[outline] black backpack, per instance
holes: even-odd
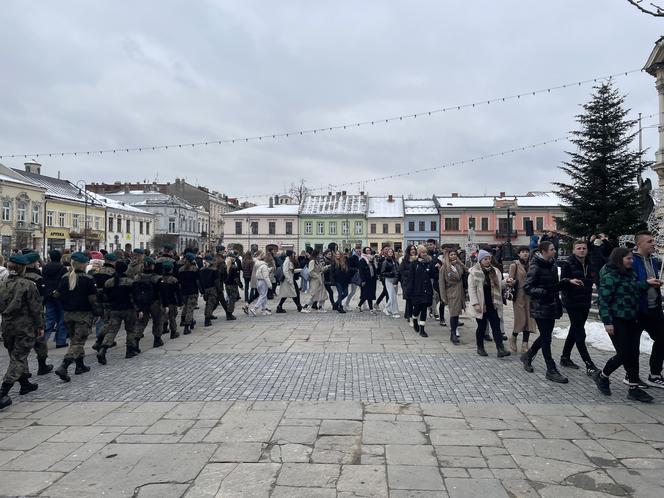
[[[150,274],[142,274],[138,276],[133,285],[133,296],[135,304],[141,309],[149,309],[154,299],[154,285]]]

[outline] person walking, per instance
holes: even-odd
[[[618,247],[611,252],[608,263],[600,271],[599,306],[600,316],[606,331],[616,351],[615,355],[609,359],[602,370],[595,371],[592,376],[600,392],[606,395],[611,395],[609,376],[622,365],[627,373],[629,384],[628,399],[643,402],[652,402],[654,398],[642,389],[639,377],[639,362],[641,330],[638,321],[641,295],[646,294],[650,287],[659,288],[661,281],[651,276],[644,282],[639,282],[633,267],[633,254],[630,249]]]
[[[588,256],[588,248],[586,240],[576,240],[573,245],[573,254],[562,264],[561,273],[561,301],[569,317],[570,325],[560,359],[560,366],[579,370],[579,366],[572,361],[571,356],[572,350],[575,344],[585,365],[587,375],[591,376],[597,368],[591,358],[585,342],[586,337],[585,326],[591,306],[592,296],[592,289],[595,279]]]
[[[375,312],[372,302],[375,300],[376,292],[377,272],[373,261],[374,257],[370,247],[364,247],[362,257],[358,265],[358,271],[360,275],[360,287],[361,285],[360,301],[357,309],[361,312],[363,304],[367,303],[370,311],[373,315]]]
[[[425,329],[428,310],[432,305],[434,291],[432,283],[436,270],[432,259],[424,245],[419,245],[417,249],[417,257],[415,261],[411,263],[410,280],[408,294],[413,306],[413,327],[417,333],[422,337],[429,337]]]
[[[199,272],[200,283],[205,303],[204,320],[204,327],[208,327],[212,325],[213,313],[219,301],[217,290],[217,281],[219,278],[219,273],[215,265],[215,261],[213,256],[209,255],[204,257],[204,266]],[[252,259],[251,264],[253,270],[253,261]]]
[[[54,296],[61,304],[64,311],[64,317],[65,325],[70,333],[70,343],[69,348],[60,366],[55,370],[55,374],[62,380],[68,383],[71,379],[68,372],[68,368],[72,363],[76,364],[74,375],[78,375],[88,372],[91,368],[84,363],[85,353],[84,349],[85,343],[91,331],[94,318],[102,313],[102,309],[97,300],[98,293],[94,278],[85,272],[89,258],[81,252],[76,252],[71,255],[71,266],[68,273],[60,279],[59,285],[55,291]]]
[[[512,300],[514,319],[513,331],[509,340],[510,351],[517,353],[517,341],[519,333],[522,333],[521,353],[525,353],[529,348],[529,341],[530,335],[536,331],[536,323],[530,312],[530,298],[524,290],[524,286],[529,266],[530,250],[524,246],[519,248],[517,253],[518,259],[510,265],[508,273],[508,281],[512,291]]]
[[[439,294],[442,302],[449,310],[450,322],[450,341],[456,345],[460,344],[458,329],[459,325],[459,317],[465,309],[465,295],[464,282],[466,271],[465,265],[459,260],[457,250],[451,249],[447,251],[442,265],[439,271]]]
[[[664,358],[664,313],[662,309],[662,298],[659,286],[651,285],[640,297],[638,323],[640,331],[646,331],[653,341],[649,364],[650,372],[646,381],[647,385],[658,388],[664,388],[664,380],[662,373]],[[654,257],[656,248],[654,238],[650,232],[645,231],[635,234],[636,245],[633,252],[633,269],[638,281],[642,284],[650,279],[659,279],[660,262]]]
[[[174,339],[180,336],[177,330],[177,321],[178,307],[183,306],[184,300],[182,295],[179,280],[173,275],[174,265],[174,261],[170,259],[166,259],[161,264],[161,269],[163,273],[162,278],[162,283],[160,287],[160,296],[161,302],[164,307],[164,334],[169,327],[170,329],[170,339]]]
[[[103,331],[110,317],[110,309],[104,293],[105,283],[115,274],[115,267],[118,257],[113,253],[107,253],[104,257],[104,262],[102,267],[98,269],[92,268],[88,274],[92,276],[97,287],[97,301],[101,308],[101,316],[98,317],[95,324],[95,330],[96,342],[91,348],[97,352],[101,346],[103,339]]]
[[[27,359],[30,352],[34,347],[36,339],[44,335],[44,326],[43,311],[39,294],[35,285],[23,276],[29,260],[23,255],[16,254],[9,257],[7,278],[0,282],[0,313],[2,317],[1,329],[3,343],[9,354],[9,363],[0,390],[0,410],[12,404],[9,393],[14,384],[18,381],[20,385],[19,395],[24,395],[37,389],[39,385],[29,382],[29,371]]]
[[[384,309],[385,314],[394,318],[400,318],[399,312],[397,296],[399,281],[399,270],[398,263],[395,256],[394,250],[390,247],[388,247],[382,263],[381,274],[388,294],[386,307]]]
[[[332,268],[335,284],[337,291],[337,300],[335,303],[335,308],[338,313],[346,314],[346,312],[343,306],[343,300],[348,296],[348,287],[350,283],[352,274],[352,269],[349,267],[346,255],[338,250],[335,255],[335,261]]]
[[[291,298],[295,304],[298,312],[302,311],[302,307],[300,303],[299,294],[299,290],[295,281],[295,274],[300,272],[300,269],[296,268],[297,261],[292,250],[286,250],[286,258],[282,264],[282,268],[284,279],[280,284],[278,296],[280,300],[276,310],[277,313],[286,313],[286,310],[283,309],[283,305],[288,298]]]
[[[324,253],[324,262],[323,266],[328,269],[323,271],[323,278],[324,286],[331,304],[333,310],[336,310],[336,303],[334,297],[333,287],[335,286],[333,271],[334,259],[334,252],[328,249]]]
[[[323,275],[327,268],[320,257],[320,250],[314,249],[311,255],[308,265],[310,285],[310,298],[305,307],[324,312],[325,290],[323,279]]]
[[[411,268],[412,268],[411,264],[417,259],[417,249],[413,244],[406,247],[406,252],[399,266],[399,278],[403,295],[405,302],[405,307],[404,318],[408,321],[409,325],[412,325],[413,310],[412,302],[408,293],[408,290],[410,286]]]
[[[42,304],[42,314],[44,307],[44,302],[47,290],[41,273],[38,267],[39,259],[39,254],[31,250],[26,253],[24,249],[23,254],[29,260],[25,270],[24,277],[35,284],[39,293]],[[48,354],[48,347],[45,334],[36,338],[34,349],[38,362],[38,368],[37,375],[44,375],[50,373],[53,369],[53,365],[47,364]]]
[[[551,241],[545,241],[538,244],[538,249],[533,255],[524,285],[524,291],[531,297],[530,305],[531,315],[536,321],[539,335],[528,351],[521,356],[521,360],[526,371],[530,373],[534,371],[532,361],[537,353],[541,349],[547,367],[546,378],[552,382],[561,383],[567,383],[568,379],[559,372],[555,362],[552,357],[551,348],[552,334],[555,323],[562,315],[562,304],[559,297],[560,283],[558,273],[558,268],[555,263],[556,249]]]
[[[267,303],[268,290],[271,286],[270,269],[264,260],[265,256],[262,252],[259,251],[254,259],[253,278],[255,279],[258,296],[253,305],[249,306],[248,310],[253,316],[262,315],[271,315],[270,311],[266,309]]]
[[[180,284],[181,293],[183,297],[183,306],[182,310],[181,323],[184,327],[183,335],[187,335],[191,333],[196,323],[193,317],[194,308],[196,307],[200,290],[199,270],[195,262],[195,254],[187,251],[184,255],[184,261],[182,266],[178,269],[177,278]]]
[[[381,249],[381,252],[375,255],[374,259],[374,263],[376,270],[378,280],[381,284],[382,289],[375,303],[376,309],[380,310],[380,304],[384,298],[386,301],[386,307],[389,300],[387,288],[385,284],[385,280],[382,274],[382,264],[386,257],[388,247],[386,246]]]
[[[236,320],[236,318],[233,314],[235,309],[235,303],[240,300],[240,291],[243,287],[240,276],[241,267],[236,259],[237,257],[234,252],[230,252],[226,259],[226,264],[227,276],[224,283],[227,297],[226,319],[229,321]]]
[[[348,264],[352,272],[349,293],[345,300],[344,309],[350,309],[350,303],[357,291],[360,287],[361,281],[358,270],[359,261],[360,261],[362,253],[361,245],[356,245],[356,246],[351,254],[348,258]]]
[[[484,347],[485,335],[487,331],[487,326],[490,325],[495,343],[498,358],[509,356],[510,352],[504,349],[501,329],[502,303],[502,288],[503,284],[502,275],[499,270],[492,265],[492,255],[487,251],[483,249],[478,252],[478,262],[469,270],[468,283],[469,300],[477,323],[476,336],[477,354],[481,356],[489,356]]]
[[[255,263],[251,251],[246,251],[242,259],[242,275],[244,282],[244,297],[245,303],[249,303],[252,296],[251,280],[253,271],[253,268]]]
[[[133,287],[134,301],[139,309],[142,313],[142,318],[136,322],[136,347],[138,352],[140,352],[140,341],[144,336],[144,332],[150,320],[152,320],[153,347],[160,347],[164,344],[161,338],[163,333],[164,315],[163,306],[160,295],[163,276],[154,273],[155,260],[149,256],[145,256],[140,267],[140,273],[135,274]]]
[[[54,337],[56,348],[66,347],[68,334],[64,324],[64,311],[62,307],[61,302],[53,297],[55,291],[58,287],[61,279],[68,271],[61,262],[61,253],[57,250],[52,250],[49,254],[49,262],[45,264],[42,270],[42,274],[45,291],[44,303],[45,307],[45,341],[48,342],[52,333],[55,333]]]

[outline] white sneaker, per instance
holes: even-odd
[[[249,309],[248,307],[248,312],[255,317],[257,316],[257,314],[255,308],[251,307]]]
[[[266,309],[267,310],[263,310],[261,314],[263,316],[268,316],[272,314],[272,312]]]
[[[316,311],[319,313],[325,313],[328,311],[322,308],[320,308]]]
[[[664,378],[661,376],[656,376],[648,375],[648,379],[644,382],[650,386],[664,389]]]
[[[390,316],[390,312],[388,311],[387,307],[384,307],[382,311],[386,316]]]
[[[312,311],[307,308],[303,308],[299,311],[302,313],[309,313]]]
[[[648,389],[649,386],[650,385],[639,378],[638,385],[639,388],[644,389]],[[627,376],[625,376],[622,381],[624,384],[629,386],[630,384],[630,382]]]
[[[398,314],[394,314],[393,313],[392,318],[400,318],[400,315]]]

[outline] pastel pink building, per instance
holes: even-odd
[[[508,237],[508,225],[511,229],[510,238],[513,245],[529,245],[529,226],[532,222],[532,228],[537,235],[547,230],[558,230],[557,220],[563,216],[560,199],[554,192],[530,192],[526,195],[506,196],[505,192],[501,192],[499,196],[462,196],[453,192],[451,196],[434,196],[439,206],[440,222],[440,244],[457,244],[463,247],[469,241],[481,244],[498,244],[506,241]],[[508,220],[508,213],[512,220],[510,226]]]

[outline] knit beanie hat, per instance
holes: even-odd
[[[481,249],[478,254],[478,258],[477,261],[479,262],[483,260],[483,259],[487,257],[491,257],[491,255],[488,251]]]

